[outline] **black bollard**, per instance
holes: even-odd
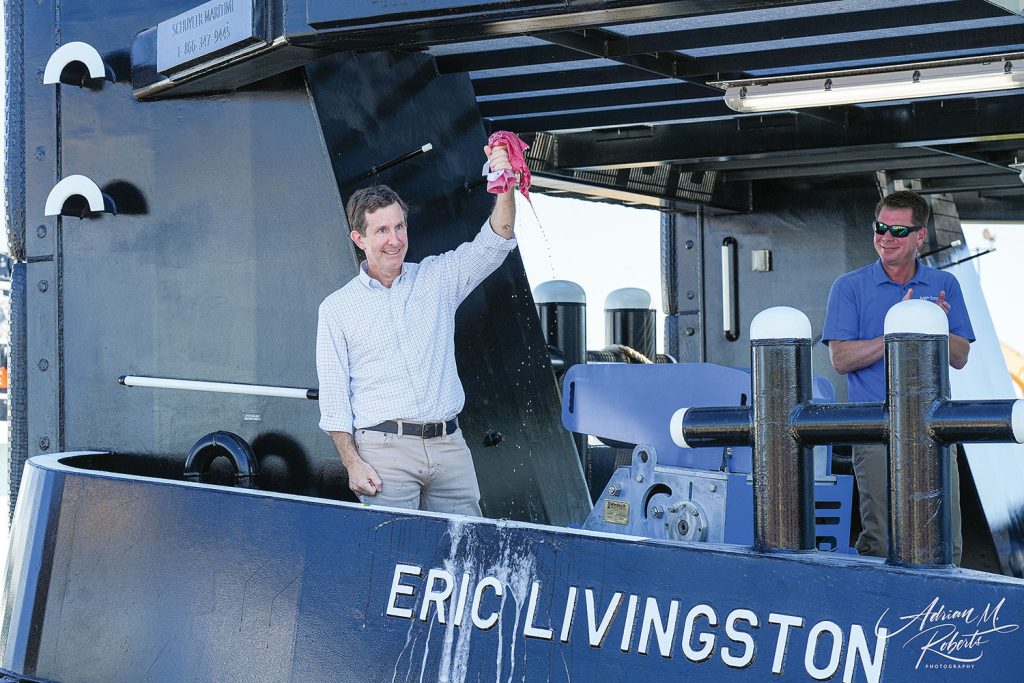
[[[586,297],[583,288],[574,282],[563,280],[552,280],[538,285],[533,292],[543,335],[548,346],[556,378],[560,379],[571,366],[587,362],[586,336]],[[573,433],[573,440],[582,463],[586,463],[587,435]]]
[[[562,360],[563,369],[555,375],[561,375],[573,365],[586,362],[587,355],[586,342],[586,299],[584,290],[578,284],[564,280],[552,280],[539,285],[532,291],[542,330],[547,346],[555,348]]]
[[[684,408],[675,412],[670,423],[670,432],[675,443],[681,447],[752,445],[754,528],[754,548],[764,551],[786,550],[807,551],[815,549],[814,506],[814,476],[812,444],[803,441],[792,426],[793,416],[811,400],[811,327],[808,318],[801,311],[786,307],[777,307],[760,312],[750,324],[752,400],[750,407]]]
[[[953,564],[951,520],[951,466],[948,444],[933,438],[929,431],[929,413],[937,404],[950,399],[949,374],[948,321],[943,311],[933,303],[915,299],[891,308],[885,319],[885,357],[888,415],[889,451],[889,538],[888,559],[890,563],[939,566]]]
[[[605,299],[605,343],[610,346],[619,345],[629,347],[641,354],[652,362],[656,361],[656,312],[650,308],[651,299],[649,293],[639,288],[623,288],[611,292]]]
[[[754,532],[755,548],[762,550],[811,550],[815,549],[813,447],[798,440],[790,428],[790,416],[797,407],[811,400],[811,324],[803,313],[793,308],[777,307],[758,313],[750,325],[751,351]]]
[[[672,417],[669,428],[674,443],[684,448],[749,444],[753,451],[755,548],[762,550],[806,550],[814,548],[812,445],[831,443],[887,443],[889,480],[889,564],[944,568],[952,563],[950,488],[952,472],[948,445],[960,442],[1024,442],[1024,400],[949,401],[948,323],[942,310],[932,302],[920,300],[897,303],[885,319],[885,360],[887,376],[886,403],[811,404],[810,325],[803,313],[785,307],[765,310],[752,321],[752,403],[751,407],[680,408]]]

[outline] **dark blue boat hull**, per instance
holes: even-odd
[[[889,567],[877,561],[826,554],[759,554],[740,547],[676,544],[509,522],[380,509],[339,502],[102,472],[103,454],[35,457],[26,470],[12,534],[2,625],[2,669],[25,676],[66,681],[216,680],[463,681],[676,681],[852,680],[861,681],[965,680],[1020,671],[1024,656],[1024,584],[1014,579],[950,568],[927,571]]]

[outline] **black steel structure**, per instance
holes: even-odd
[[[1024,191],[1011,164],[1024,157],[1016,133],[1022,94],[975,95],[742,116],[728,109],[711,81],[813,73],[1015,54],[1024,48],[1024,20],[1010,9],[1014,4],[976,0],[812,1],[634,2],[489,4],[429,2],[414,12],[384,7],[355,11],[337,3],[309,1],[305,6],[268,3],[268,48],[250,60],[215,60],[166,79],[152,71],[153,34],[145,32],[136,42],[131,73],[136,96],[152,98],[227,91],[334,51],[421,51],[431,57],[439,75],[467,74],[486,127],[532,134],[534,160],[542,169],[538,182],[553,192],[573,192],[659,206],[747,210],[754,201],[751,184],[760,180],[885,171],[894,179],[920,180],[923,193],[952,195],[965,218],[1016,218]]]

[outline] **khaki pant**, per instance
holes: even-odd
[[[855,544],[858,554],[886,557],[888,553],[888,493],[887,450],[884,444],[865,444],[855,446],[853,450],[853,465],[859,493],[862,530]],[[950,447],[951,471],[951,506],[953,553],[954,564],[960,565],[962,556],[962,542],[959,477],[956,462],[956,447]]]
[[[382,482],[382,491],[375,496],[358,496],[366,504],[458,514],[481,516],[480,493],[471,454],[460,429],[449,435],[425,439],[415,436],[404,436],[365,429],[356,431],[355,438],[358,454],[376,471]]]

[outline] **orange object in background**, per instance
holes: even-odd
[[[1001,342],[1000,345],[1010,374],[1019,391],[1024,395],[1024,355],[1008,345]],[[6,387],[6,369],[4,369],[3,380]]]
[[[8,388],[8,367],[0,367],[0,390],[6,391]]]

